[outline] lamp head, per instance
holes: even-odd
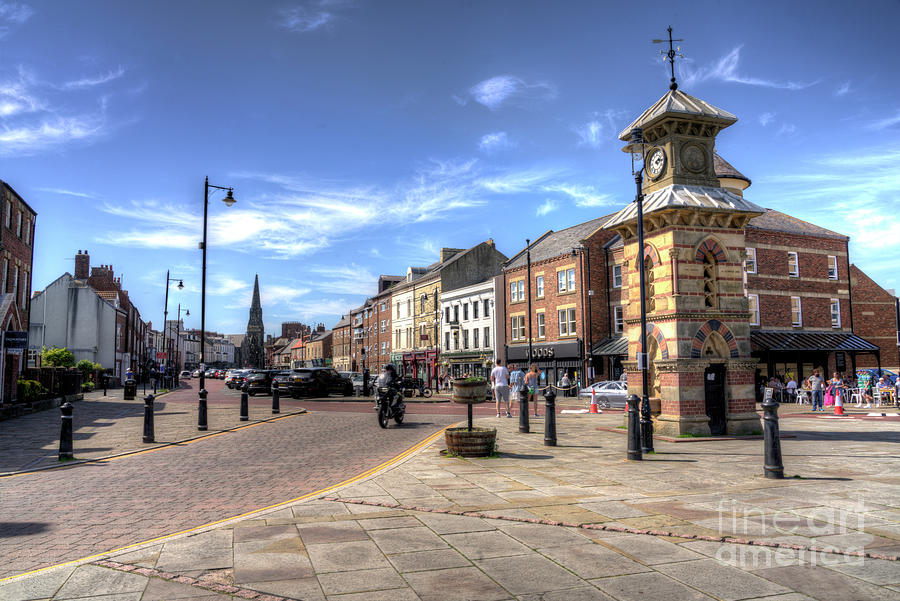
[[[631,137],[629,141],[622,149],[623,152],[631,154],[637,159],[642,159],[647,146],[648,146],[643,137],[642,128],[636,127],[631,130],[630,135]]]
[[[178,289],[180,290],[184,288],[183,281],[181,280],[179,280]]]
[[[185,313],[185,316],[190,316],[190,312],[188,308]]]
[[[237,202],[233,195],[233,189],[229,188],[227,192],[226,197],[222,200],[227,206],[231,206]]]

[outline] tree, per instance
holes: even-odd
[[[75,366],[78,369],[83,373],[84,381],[87,381],[92,373],[95,371],[102,370],[102,366],[99,364],[86,359],[85,359],[78,362]]]
[[[43,347],[41,357],[42,365],[57,367],[70,367],[74,366],[74,357],[73,353],[65,348],[66,347],[60,348],[53,347],[49,349],[45,347]]]

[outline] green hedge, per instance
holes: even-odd
[[[40,399],[47,392],[40,382],[33,380],[19,380],[17,384],[18,388],[18,397],[21,401],[28,402],[33,402]]]

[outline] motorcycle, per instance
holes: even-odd
[[[376,409],[378,416],[378,421],[381,428],[387,428],[388,422],[392,417],[397,425],[402,424],[405,413],[405,405],[403,402],[403,395],[401,390],[395,386],[379,386],[376,390]]]

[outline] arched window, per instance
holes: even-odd
[[[711,252],[708,251],[703,254],[703,281],[704,303],[705,308],[718,308],[717,293],[717,264],[715,258]]]
[[[645,309],[647,313],[655,311],[655,285],[653,271],[654,264],[651,256],[644,256],[644,279],[645,287],[644,291],[645,297]]]

